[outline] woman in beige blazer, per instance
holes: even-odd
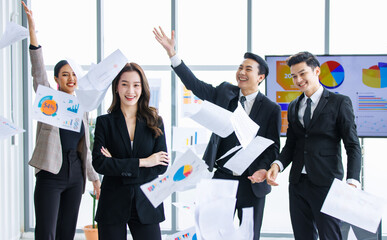
[[[86,177],[93,182],[94,190],[98,198],[100,191],[100,183],[98,174],[95,172],[91,164],[91,156],[89,148],[89,130],[87,113],[84,113],[83,122],[80,133],[58,128],[38,121],[36,139],[36,145],[31,159],[28,163],[35,168],[36,182],[34,197],[36,223],[35,230],[35,240],[42,239],[46,240],[51,239],[73,239],[75,234],[77,220],[81,197],[85,190]],[[30,52],[34,91],[37,90],[38,85],[50,86],[48,81],[43,58],[42,48],[39,46],[35,32],[35,26],[32,12],[27,7],[23,1],[22,3],[28,19],[30,38]],[[62,60],[55,66],[54,73],[59,90],[69,94],[73,94],[77,86],[77,78],[67,61]]]

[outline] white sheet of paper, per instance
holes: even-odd
[[[234,229],[234,212],[236,201],[235,195],[233,198],[221,198],[204,204],[198,205],[199,210],[199,214],[198,223],[201,237],[205,239],[216,239],[223,240],[221,233],[221,229]]]
[[[96,90],[103,91],[109,87],[113,80],[128,62],[127,58],[123,54],[118,48],[116,51],[111,54],[99,63],[89,71],[86,76],[90,79],[89,80],[93,85]]]
[[[35,99],[32,110],[32,118],[38,121],[46,123],[60,128],[78,132],[80,131],[82,123],[84,110],[75,96],[59,91],[57,91],[51,88],[39,85],[36,94]]]
[[[199,239],[224,240],[253,240],[253,208],[243,209],[243,220],[239,228],[235,228],[234,223],[236,196],[238,181],[228,180],[213,179],[211,180],[203,180],[197,184],[195,208],[195,221],[196,233]]]
[[[218,159],[217,160],[217,161],[222,159],[237,151],[241,149],[242,147],[243,146],[239,145],[234,147],[228,151]]]
[[[238,181],[233,180],[213,179],[203,179],[197,184],[196,191],[196,201],[195,201],[197,205],[204,203],[210,202],[220,198],[229,198],[236,197],[237,190],[238,186]]]
[[[95,109],[100,105],[104,98],[113,80],[122,69],[128,61],[126,57],[122,53],[118,48],[117,50],[110,55],[98,64],[96,65],[92,65],[88,73],[85,75],[82,69],[75,61],[71,59],[67,59],[70,65],[73,69],[76,74],[82,77],[78,77],[78,88],[76,91],[80,104],[85,110],[89,112]]]
[[[356,236],[351,226],[348,233],[348,235],[347,240],[357,240]]]
[[[274,143],[272,140],[260,136],[256,136],[253,141],[251,141],[247,147],[239,151],[232,157],[228,160],[224,166],[225,167],[238,174],[241,175],[259,155],[267,149],[270,145]]]
[[[201,174],[202,171],[207,171],[208,166],[189,149],[183,154],[183,155],[174,162],[172,166],[168,169],[166,173],[150,182],[144,184],[140,186],[141,189],[155,208],[160,204],[171,194],[176,191],[180,188],[184,188],[184,185],[189,185],[198,180],[196,176]]]
[[[200,221],[204,221],[202,214],[204,209],[204,211],[210,211],[205,215],[216,215],[219,211],[223,211],[224,215],[224,209],[219,209],[217,205],[214,209],[205,206],[219,199],[232,199],[236,200],[236,194],[238,186],[238,181],[231,180],[215,179],[205,179],[200,181],[197,185],[195,194],[196,196],[195,221],[196,233],[199,239],[206,239],[208,238],[203,238],[200,227],[201,224]],[[219,231],[212,232],[210,229],[210,232],[205,232],[204,235],[206,236],[211,235],[211,240],[222,240]],[[234,211],[235,201],[231,209],[226,209],[226,212]],[[230,219],[227,220],[232,222],[232,216],[230,221]]]
[[[232,228],[234,229],[221,229],[220,232],[221,236],[223,240],[253,240],[254,236],[254,228],[253,211],[253,207],[248,207],[250,208],[243,208],[242,211],[242,222],[238,229]]]
[[[86,74],[82,67],[74,60],[70,58],[66,58],[67,61],[70,66],[76,75],[77,77],[77,79],[82,79]]]
[[[232,114],[230,119],[234,130],[237,137],[243,148],[246,148],[248,145],[254,138],[256,136],[259,129],[259,125],[258,125],[249,117],[239,101],[238,102],[238,106]]]
[[[166,240],[197,240],[196,234],[196,230],[194,226],[190,228],[189,228],[174,234],[169,236],[167,236]]]
[[[371,232],[375,233],[380,223],[387,201],[379,197],[355,188],[340,180],[334,179],[330,189],[322,207],[321,212],[334,217]]]
[[[195,207],[195,202],[173,202],[172,204],[177,208],[182,211],[187,212],[187,213],[192,215],[193,216],[194,216],[196,205]]]
[[[76,90],[76,92],[78,99],[80,103],[83,107],[85,111],[90,112],[95,109],[100,105],[104,98],[109,88],[108,88],[103,91],[93,90],[79,90],[81,89]]]
[[[0,49],[1,49],[7,46],[11,45],[11,44],[24,39],[28,37],[29,36],[29,32],[27,28],[24,27],[12,22],[8,22],[6,27],[5,31],[0,40]]]
[[[231,112],[216,105],[208,101],[204,101],[200,106],[200,110],[191,115],[190,118],[216,134],[224,138],[230,135],[234,130],[232,126],[230,118],[232,113]]]
[[[5,139],[11,136],[15,135],[19,133],[25,132],[25,130],[20,128],[14,124],[9,120],[1,116],[0,117],[0,140]]]

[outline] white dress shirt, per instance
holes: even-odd
[[[259,92],[259,90],[255,92],[246,96],[246,101],[244,103],[244,107],[245,111],[247,114],[248,116],[250,113],[256,98]],[[240,103],[240,98],[245,95],[243,95],[241,90],[239,91],[239,95],[238,99]]]

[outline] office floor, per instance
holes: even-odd
[[[22,236],[21,240],[33,240],[34,238],[34,234],[30,232],[28,233],[24,233]],[[271,238],[264,237],[260,239],[263,240],[294,240],[294,238],[277,238],[279,237]],[[82,233],[77,233],[74,239],[75,240],[85,240],[84,234]],[[129,236],[128,235],[128,240],[132,240],[133,239]],[[163,240],[166,239],[167,236],[164,235],[163,238]]]

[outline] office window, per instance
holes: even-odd
[[[345,0],[340,1],[331,1],[331,5],[330,9],[331,13],[331,23],[330,27],[331,31],[330,36],[331,54],[387,54],[387,46],[386,42],[387,34],[384,28],[384,24],[387,20],[387,15],[384,13],[387,8],[387,2],[383,0],[357,1]]]
[[[314,54],[324,54],[324,26],[325,0],[319,0],[315,1],[303,0],[290,1],[286,0],[277,0],[275,1],[252,1],[252,48],[254,53],[264,55],[280,55],[293,54],[302,51],[308,51]]]
[[[124,0],[115,0],[113,1],[104,1],[104,41],[105,47],[104,52],[106,57],[118,48],[123,52],[128,59],[141,65],[145,65],[168,64],[168,59],[165,51],[154,38],[153,28],[160,26],[170,35],[171,9],[171,0],[165,0],[130,1]]]
[[[213,0],[209,1],[203,0],[185,0],[183,1],[178,1],[178,27],[179,33],[178,40],[179,54],[192,65],[232,65],[239,64],[239,61],[243,59],[243,54],[246,50],[247,32],[246,24],[247,20],[247,2],[238,0]]]
[[[73,58],[78,64],[85,65],[89,65],[96,62],[96,1],[90,0],[80,1],[72,0],[66,1],[32,1],[31,6],[36,24],[37,36],[39,44],[43,46],[45,65],[54,65],[59,61],[66,58]]]

